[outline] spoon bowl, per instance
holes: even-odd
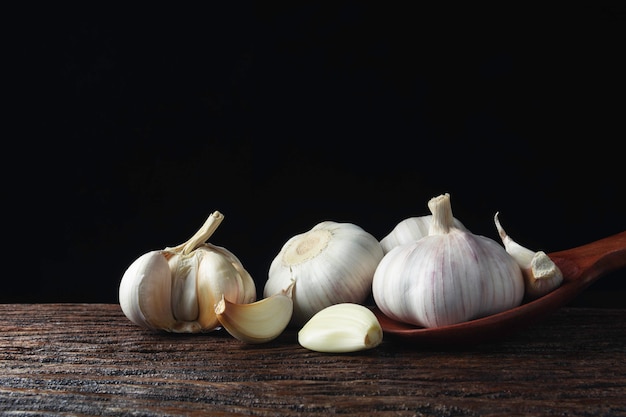
[[[564,280],[558,288],[543,296],[506,311],[481,318],[452,325],[430,328],[424,328],[396,321],[386,316],[377,308],[372,308],[382,327],[386,338],[402,340],[409,343],[430,344],[454,346],[480,343],[500,338],[507,334],[524,327],[548,315],[568,303],[595,281],[608,273],[626,267],[626,231],[579,247],[548,254],[561,270]]]

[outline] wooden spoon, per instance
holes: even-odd
[[[562,284],[556,289],[544,296],[503,312],[478,319],[452,325],[433,328],[424,328],[395,321],[386,316],[376,308],[373,309],[379,320],[386,338],[403,340],[411,343],[445,345],[454,346],[480,343],[499,338],[544,317],[573,300],[580,293],[599,278],[610,272],[626,267],[626,231],[579,247],[548,254],[561,270],[564,277]]]

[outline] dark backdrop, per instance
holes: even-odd
[[[194,233],[212,211],[220,210],[226,218],[210,241],[234,252],[254,277],[260,294],[271,261],[289,237],[307,230],[322,220],[353,222],[381,239],[404,217],[428,214],[427,199],[444,192],[451,193],[454,214],[475,233],[498,239],[492,219],[497,210],[508,233],[521,244],[548,252],[574,247],[626,230],[624,194],[624,48],[626,20],[623,7],[601,4],[518,7],[415,6],[413,2],[211,2],[200,7],[147,6],[143,9],[37,9],[6,15],[11,24],[4,66],[13,71],[8,79],[16,95],[7,114],[18,126],[4,138],[5,273],[1,302],[117,302],[118,283],[126,267],[142,253],[183,242]],[[578,302],[624,306],[623,296],[608,296],[625,290],[625,270],[599,280]]]

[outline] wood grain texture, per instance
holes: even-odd
[[[116,304],[0,304],[0,410],[5,415],[191,416],[200,415],[320,415],[337,414],[371,416],[626,416],[626,310],[566,308],[555,313],[546,320],[495,343],[444,349],[405,345],[388,340],[374,350],[348,354],[325,354],[309,351],[298,345],[295,330],[289,330],[272,342],[260,345],[244,345],[223,331],[191,335],[158,333],[142,330],[127,320]]]

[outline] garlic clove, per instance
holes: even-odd
[[[243,301],[239,298],[240,285],[239,278],[235,272],[231,263],[226,259],[217,253],[207,250],[201,250],[201,259],[198,271],[197,287],[198,289],[198,303],[200,307],[200,313],[197,319],[201,327],[208,329],[212,329],[216,328],[220,325],[214,310],[214,306],[220,301],[220,297],[237,302]]]
[[[256,344],[268,342],[279,336],[285,329],[289,323],[293,311],[292,284],[282,292],[252,303],[242,304],[230,302],[224,296],[215,306],[216,317],[224,328],[235,338],[246,343]]]
[[[563,280],[562,273],[556,264],[542,251],[533,251],[519,244],[509,237],[499,221],[499,212],[495,213],[494,220],[495,225],[506,251],[514,258],[520,267],[524,278],[525,290],[525,296],[529,299],[536,299],[550,292],[560,286]]]
[[[197,288],[197,281],[198,257],[194,256],[185,256],[175,255],[168,260],[171,272],[172,288],[171,303],[174,316],[177,320],[186,321],[193,321],[198,317],[199,311]]]
[[[133,262],[124,273],[119,288],[119,303],[124,314],[134,323],[142,327],[150,329],[170,328],[174,327],[175,319],[170,308],[171,297],[170,270],[167,260],[161,251],[152,251],[142,255]]]
[[[214,245],[206,242],[201,249],[208,250],[219,255],[230,263],[232,269],[229,269],[233,276],[236,277],[236,281],[239,285],[236,302],[241,303],[250,303],[256,301],[256,296],[257,296],[255,283],[252,277],[244,267],[241,261],[234,254],[224,247]]]
[[[361,351],[374,348],[381,344],[383,339],[383,333],[382,328],[377,318],[371,310],[363,305],[351,303],[340,303],[325,308],[316,313],[298,332],[298,341],[300,345],[310,350],[328,353],[341,353]]]

